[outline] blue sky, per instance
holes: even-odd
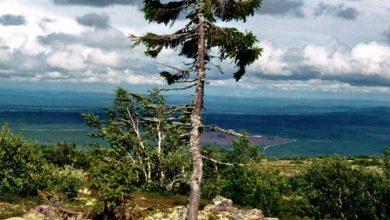
[[[266,96],[316,98],[390,99],[390,0],[263,0],[263,8],[245,23],[235,22],[220,24],[251,31],[258,37],[260,46],[265,49],[261,58],[248,68],[248,72],[240,82],[236,83],[232,78],[233,69],[228,61],[222,64],[226,74],[222,75],[212,68],[208,73],[211,82],[207,89],[210,94],[233,96]],[[158,63],[165,63],[171,65],[182,65],[183,60],[176,56],[175,50],[166,50],[156,60],[144,56],[142,47],[130,49],[127,35],[132,34],[140,35],[149,32],[168,33],[184,25],[186,21],[178,21],[172,28],[146,22],[140,9],[140,1],[130,0],[0,0],[0,88],[24,88],[58,90],[111,92],[113,88],[119,85],[135,90],[143,91],[154,86],[166,86],[157,73],[165,68]]]

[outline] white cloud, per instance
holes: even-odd
[[[343,50],[337,49],[336,50],[332,49],[328,46],[320,46],[308,45],[303,49],[304,53],[304,64],[320,69],[322,74],[342,74],[347,73],[351,71],[351,65],[350,67],[348,52]]]
[[[49,56],[48,55],[47,62],[51,67],[55,67],[60,68],[67,70],[80,70],[86,68],[86,64],[84,62],[84,57],[79,54],[79,53],[72,51],[62,51],[58,52],[55,52]]]
[[[361,70],[360,72],[364,74],[371,75],[376,75],[378,74],[390,79],[390,47],[386,45],[382,45],[375,42],[372,42],[367,44],[360,44],[353,48],[351,52],[351,57],[356,66]]]
[[[70,80],[73,81],[87,83],[98,83],[103,82],[113,84],[126,83],[132,85],[146,84],[153,85],[160,85],[164,84],[164,81],[156,75],[149,76],[139,75],[134,74],[131,70],[118,71],[110,69],[109,68],[107,74],[97,74],[90,72],[83,76],[83,78]]]
[[[24,33],[18,32],[14,34],[13,34],[6,39],[7,46],[8,46],[12,49],[19,49],[24,47],[28,41],[28,35]]]
[[[60,72],[56,71],[52,72],[48,72],[46,75],[48,76],[46,77],[53,78],[62,78],[63,76],[64,75]]]
[[[89,54],[87,57],[88,60],[94,64],[99,65],[113,66],[117,65],[120,61],[120,56],[115,52],[103,52],[102,50],[98,49],[93,49]]]
[[[287,92],[298,91],[317,92],[319,91],[324,92],[341,93],[345,92],[360,93],[390,93],[390,87],[380,86],[373,87],[371,86],[354,86],[348,83],[341,82],[330,80],[313,79],[309,80],[266,80],[255,78],[248,78],[238,83],[233,80],[229,79],[225,80],[215,80],[211,81],[211,86],[220,87],[227,87],[232,88],[247,89],[253,92],[257,90],[264,90],[283,91]]]
[[[261,46],[264,50],[260,59],[258,59],[255,63],[251,65],[250,69],[253,71],[259,71],[266,75],[291,75],[292,73],[290,72],[288,63],[284,62],[283,59],[287,52],[283,49],[279,49],[274,47],[271,43],[267,42],[262,42]]]
[[[390,79],[390,47],[376,42],[372,42],[368,43],[362,43],[357,45],[350,50],[345,50],[342,48],[336,48],[334,49],[330,46],[306,46],[304,49],[305,64],[318,69],[325,75],[329,74],[332,75],[346,74],[363,75],[374,75]]]

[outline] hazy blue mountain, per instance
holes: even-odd
[[[205,101],[205,106],[206,112],[221,112],[254,114],[287,113],[298,113],[346,111],[356,108],[373,107],[390,107],[390,102],[365,100],[350,100],[310,99],[280,98],[258,97],[254,98],[250,97],[234,97],[212,96],[206,96]],[[0,108],[4,109],[4,106],[9,107],[25,106],[41,108],[44,107],[66,107],[66,109],[76,108],[101,108],[111,105],[114,93],[87,93],[63,91],[23,90],[0,89]],[[188,95],[170,95],[166,98],[169,104],[187,103],[193,98]]]

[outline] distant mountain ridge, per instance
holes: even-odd
[[[232,113],[259,114],[306,113],[321,113],[343,111],[349,111],[356,108],[386,107],[390,107],[390,102],[386,101],[358,100],[344,100],[314,99],[275,98],[265,97],[235,97],[213,96],[206,96],[205,101],[205,112],[209,113],[225,112]],[[49,109],[50,107],[60,109],[76,110],[81,108],[88,109],[97,109],[110,106],[114,97],[114,93],[90,93],[59,91],[29,90],[20,90],[0,89],[0,110],[8,109],[12,108],[16,109],[23,108],[37,109],[42,108]],[[168,95],[167,100],[168,104],[174,104],[185,103],[191,101],[191,96],[185,95]]]

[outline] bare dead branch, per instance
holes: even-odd
[[[246,135],[235,131],[231,129],[224,129],[214,125],[204,125],[203,127],[207,128],[212,131],[215,131],[230,135],[239,137],[243,137],[247,136],[248,137],[259,138],[263,138],[263,136],[259,135]]]
[[[187,86],[183,87],[168,88],[160,89],[158,90],[164,92],[169,91],[173,91],[186,90],[196,86],[197,84],[198,83],[193,83]]]
[[[192,67],[185,69],[180,69],[176,67],[166,64],[162,63],[157,63],[160,65],[176,70],[177,72],[184,73],[189,72],[194,70],[194,68]]]
[[[222,162],[212,158],[207,157],[203,155],[202,154],[202,158],[210,161],[217,164],[229,166],[249,166],[250,164],[233,163]]]
[[[176,122],[172,122],[173,125],[186,126],[190,127],[192,125],[190,123],[186,123]]]

